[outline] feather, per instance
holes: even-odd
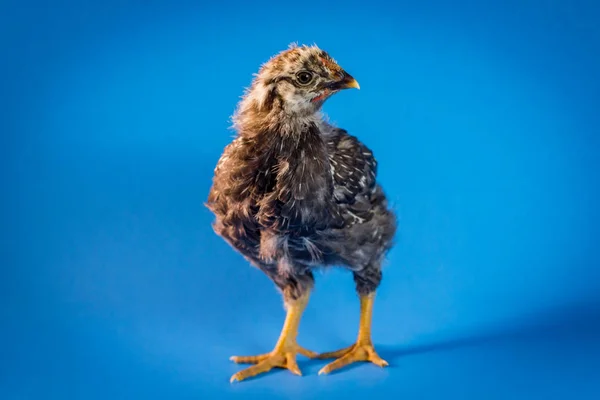
[[[213,182],[206,205],[215,214],[213,229],[236,250],[271,278],[286,296],[298,296],[310,286],[313,278],[310,269],[318,265],[342,265],[354,272],[358,292],[363,293],[375,290],[381,278],[381,260],[391,247],[396,228],[395,214],[388,207],[383,189],[377,184],[377,162],[371,150],[345,130],[336,127],[325,120],[320,109],[322,103],[311,102],[322,78],[342,70],[329,55],[315,46],[300,46],[296,44],[272,58],[262,66],[240,101],[232,119],[237,136],[224,150],[214,170]],[[299,85],[292,77],[300,68],[313,70],[318,78],[307,87]]]

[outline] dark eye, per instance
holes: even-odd
[[[302,71],[297,73],[296,77],[299,83],[305,85],[309,83],[312,80],[313,74],[307,71]]]

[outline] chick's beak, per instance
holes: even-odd
[[[348,89],[353,88],[360,89],[359,83],[350,75],[346,73],[345,73],[343,78],[338,82],[336,86],[340,89]]]
[[[311,99],[311,102],[318,102],[323,100],[327,98],[333,94],[341,90],[353,88],[360,89],[358,82],[349,74],[342,70],[342,71],[337,74],[337,79],[330,81],[319,87],[319,94],[315,97]]]
[[[358,82],[352,76],[345,72],[343,72],[337,76],[341,76],[340,78],[332,82],[329,86],[330,89],[335,91],[344,89],[348,89],[353,88],[360,89]]]
[[[350,75],[346,75],[344,79],[342,80],[342,84],[341,88],[346,89],[353,88],[360,89],[359,83],[351,76]]]

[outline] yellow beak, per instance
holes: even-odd
[[[337,89],[346,89],[353,88],[360,89],[359,83],[350,75],[349,74],[345,74],[345,75],[342,80],[341,80],[336,83]]]
[[[353,88],[360,89],[360,85],[359,84],[354,78],[350,77],[349,78],[344,84],[344,87],[347,88]]]

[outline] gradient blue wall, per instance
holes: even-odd
[[[304,367],[309,377],[300,381],[281,372],[231,389],[226,380],[238,368],[228,363],[228,355],[266,352],[274,344],[283,316],[281,302],[271,283],[211,232],[211,216],[203,206],[216,160],[232,136],[229,118],[241,93],[260,64],[292,42],[317,43],[359,80],[362,90],[343,92],[326,103],[325,110],[332,120],[366,142],[379,158],[381,180],[401,219],[397,246],[390,255],[376,305],[374,335],[380,346],[410,346],[474,334],[489,328],[513,327],[566,308],[600,303],[599,201],[600,11],[594,1],[519,1],[489,2],[432,0],[389,5],[382,2],[227,2],[221,3],[140,1],[6,2],[0,8],[2,176],[2,248],[0,392],[2,398],[118,398],[122,395],[168,398],[249,393],[296,396],[389,385],[400,380],[417,393],[441,396],[424,375],[359,367],[323,380],[314,377],[319,365]],[[319,352],[348,344],[355,336],[358,310],[351,277],[340,270],[318,275],[316,291],[301,327],[300,341]]]

